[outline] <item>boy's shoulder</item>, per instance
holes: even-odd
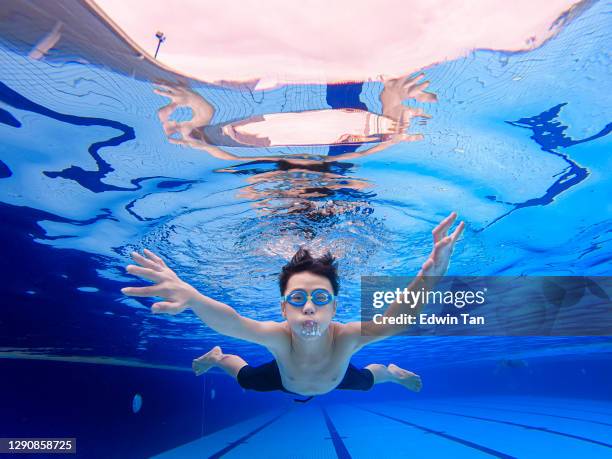
[[[353,336],[355,333],[354,327],[352,326],[353,322],[345,323],[335,321],[330,323],[330,327],[333,327],[333,333],[336,338],[344,338]]]

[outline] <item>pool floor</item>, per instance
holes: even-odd
[[[478,398],[458,398],[413,402],[396,402],[353,404],[320,404],[314,400],[283,411],[266,413],[161,454],[157,458],[183,458],[198,457],[221,458],[388,458],[423,457],[466,458],[492,457],[509,458],[612,458],[612,402],[595,400],[524,397],[482,397]]]

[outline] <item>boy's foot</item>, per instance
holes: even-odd
[[[192,368],[196,375],[196,377],[206,372],[211,368],[218,362],[220,361],[223,355],[220,347],[215,345],[210,351],[203,355],[197,358],[192,361]]]
[[[400,384],[413,391],[418,392],[422,389],[422,382],[420,377],[414,373],[403,369],[394,364],[389,364],[387,368],[389,372],[392,376],[392,381],[396,383]]]

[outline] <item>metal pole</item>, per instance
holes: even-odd
[[[166,37],[164,36],[163,32],[159,31],[156,34],[156,38],[158,39],[158,43],[154,57],[157,58],[158,53],[162,42],[165,41]]]

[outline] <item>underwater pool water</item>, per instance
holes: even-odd
[[[412,109],[407,141],[371,151],[384,137],[341,143],[326,142],[338,134],[330,123],[339,111],[355,117],[381,114],[380,81],[334,85],[296,84],[258,91],[248,84],[216,85],[188,79],[136,56],[128,44],[79,1],[66,8],[10,1],[0,19],[0,195],[4,306],[0,322],[0,364],[14,379],[3,382],[4,411],[0,437],[64,436],[82,438],[82,457],[398,457],[548,457],[611,457],[612,400],[610,396],[612,342],[608,336],[456,337],[423,336],[395,337],[367,347],[353,358],[354,364],[394,363],[421,374],[425,388],[418,396],[396,387],[377,386],[371,393],[331,393],[300,405],[286,394],[245,393],[228,377],[214,371],[198,379],[190,373],[191,360],[217,345],[255,365],[271,359],[264,348],[216,334],[189,311],[176,316],[151,315],[149,300],[122,296],[121,287],[146,284],[124,272],[132,250],[153,249],[182,277],[210,297],[228,303],[243,315],[260,320],[281,320],[277,277],[281,267],[304,243],[317,255],[329,249],[338,258],[341,283],[337,321],[359,320],[360,276],[416,274],[431,249],[431,229],[453,209],[468,224],[453,256],[449,274],[471,276],[609,276],[612,256],[610,45],[611,16],[608,2],[589,2],[553,39],[524,53],[477,49],[464,57],[432,65],[422,72],[430,87],[403,104]],[[32,52],[57,21],[64,23],[61,38],[40,56]],[[195,136],[191,123],[205,106],[213,110],[210,126]],[[223,128],[232,120],[257,120],[228,141]],[[318,134],[310,144],[292,134],[295,125],[308,127]],[[53,406],[63,420],[53,425],[44,407]],[[387,127],[368,123],[375,137]],[[101,431],[114,424],[103,441]],[[95,426],[82,418],[98,417]],[[210,146],[202,138],[219,140]]]

